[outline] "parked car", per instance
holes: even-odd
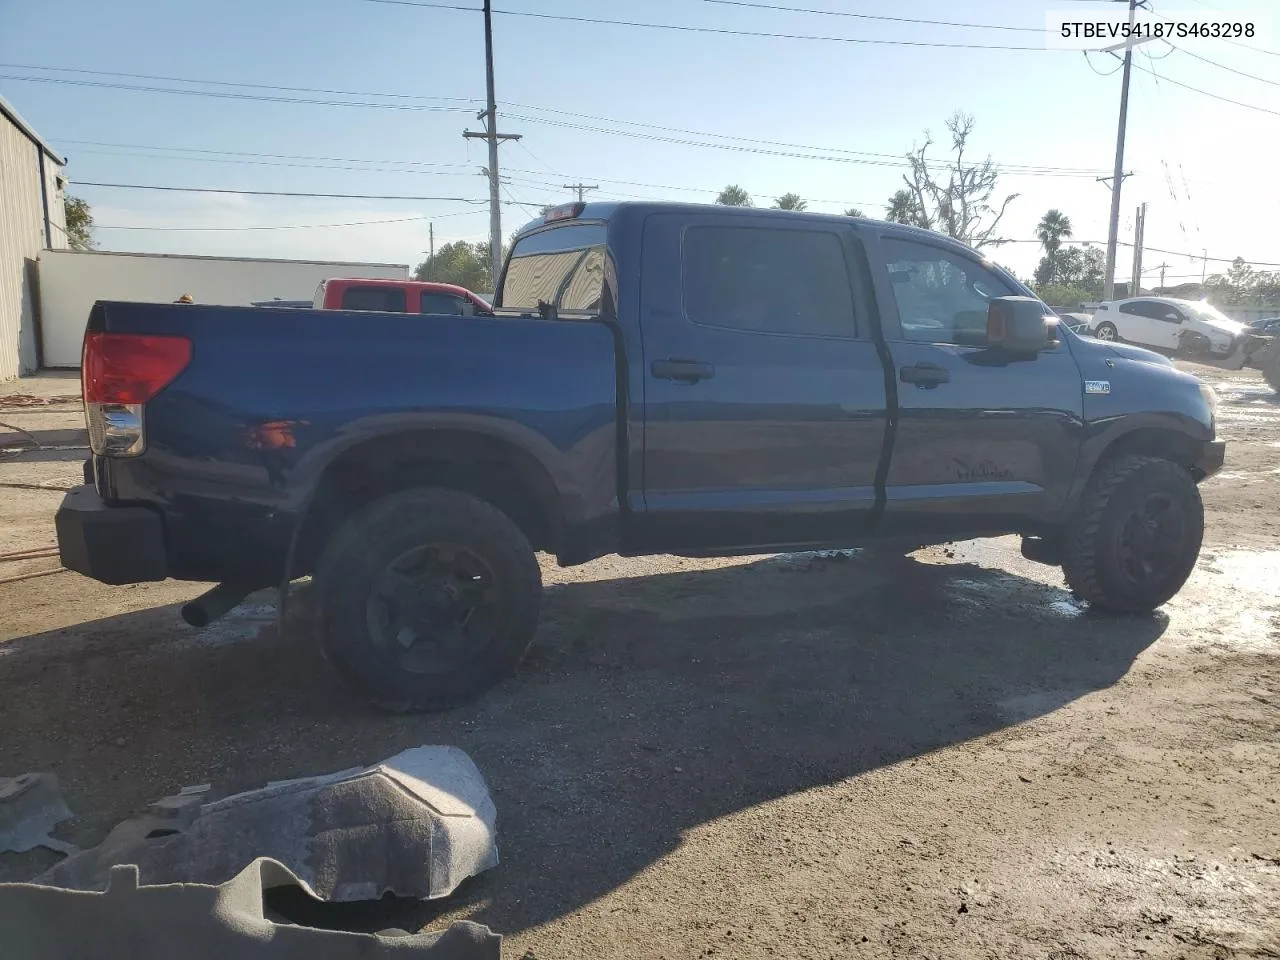
[[[1131,342],[1170,356],[1228,369],[1251,367],[1261,370],[1270,386],[1280,393],[1280,338],[1230,318],[1209,303],[1161,297],[1135,297],[1099,305],[1094,315],[1092,330],[1095,337],[1102,340]]]
[[[894,224],[794,212],[644,202],[557,207],[517,234],[496,291],[494,317],[434,317],[429,325],[372,312],[358,328],[334,312],[100,301],[90,312],[84,346],[84,393],[92,451],[82,487],[68,494],[55,516],[62,564],[109,585],[173,578],[220,583],[183,611],[190,623],[208,622],[254,590],[313,574],[321,645],[343,676],[383,706],[397,710],[441,709],[471,699],[514,670],[533,639],[542,584],[535,550],[553,554],[566,567],[612,553],[714,556],[853,547],[878,541],[902,551],[954,539],[1019,534],[1027,558],[1063,567],[1072,591],[1101,610],[1150,611],[1177,593],[1195,564],[1204,531],[1198,483],[1222,468],[1225,445],[1215,437],[1215,393],[1150,350],[1077,337],[1010,274],[942,234]]]
[[[332,278],[324,281],[317,288],[311,305],[317,309],[473,316],[490,314],[493,308],[486,300],[462,286],[436,282]]]
[[[1061,321],[1074,333],[1089,336],[1092,322],[1092,315],[1086,313],[1072,312],[1059,312],[1057,314]]]
[[[1249,321],[1248,326],[1256,333],[1272,336],[1280,336],[1280,317],[1273,317],[1269,318],[1262,318]]]

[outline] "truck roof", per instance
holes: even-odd
[[[584,203],[577,215],[551,221],[559,226],[578,221],[608,221],[623,213],[692,213],[714,211],[719,214],[734,216],[768,217],[783,220],[836,220],[874,225],[887,233],[909,239],[928,239],[931,243],[949,246],[970,256],[977,255],[982,258],[982,253],[965,244],[932,230],[880,220],[872,217],[853,218],[837,214],[829,214],[806,211],[791,211],[763,208],[677,202],[645,201],[599,201]],[[517,237],[547,225],[546,217],[540,217],[525,224],[517,233]],[[554,209],[561,210],[576,204],[566,204]]]
[[[324,279],[323,284],[353,285],[379,287],[391,287],[401,289],[416,289],[423,291],[450,293],[465,296],[479,296],[466,288],[455,284],[439,282],[372,278],[335,278]]]

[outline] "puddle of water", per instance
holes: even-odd
[[[1047,608],[1057,615],[1065,619],[1073,619],[1083,616],[1088,610],[1087,605],[1069,596],[1051,601]]]
[[[247,603],[233,610],[204,628],[190,628],[185,635],[174,643],[180,649],[206,649],[220,647],[254,639],[258,636],[264,627],[275,622],[277,618],[277,610],[274,603]]]
[[[1209,572],[1225,578],[1237,589],[1274,598],[1280,591],[1280,550],[1270,551],[1221,551],[1202,559],[1203,567]]]

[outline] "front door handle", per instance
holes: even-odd
[[[903,367],[900,372],[900,377],[903,382],[916,384],[920,388],[933,388],[950,380],[950,371],[944,367],[934,364],[921,363]]]
[[[651,362],[651,372],[653,377],[687,383],[694,383],[700,380],[708,379],[714,376],[715,369],[712,364],[700,361],[677,359],[665,359]]]

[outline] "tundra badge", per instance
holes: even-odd
[[[1108,395],[1111,389],[1109,380],[1086,380],[1084,383],[1084,390],[1085,394]]]

